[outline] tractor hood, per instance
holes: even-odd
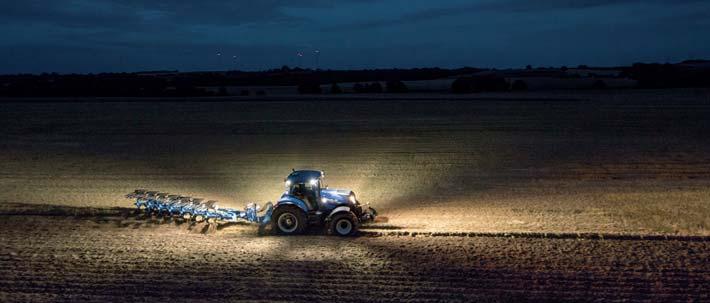
[[[321,189],[321,197],[333,202],[337,202],[339,204],[351,203],[349,196],[356,196],[350,189],[334,189],[328,188],[326,189]]]

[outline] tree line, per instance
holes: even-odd
[[[487,70],[468,67],[456,69],[428,68],[401,69],[341,70],[318,70],[284,67],[258,72],[233,71],[219,72],[159,72],[127,73],[75,74],[58,74],[54,73],[34,74],[0,75],[0,97],[180,97],[228,95],[227,86],[296,86],[301,94],[338,94],[347,92],[358,93],[405,93],[411,91],[405,81],[430,80],[456,77],[450,88],[451,93],[470,93],[490,91],[524,91],[528,89],[524,80],[516,80],[510,83],[499,73],[478,73]],[[665,88],[710,87],[710,61],[686,61],[679,64],[647,64],[639,63],[624,67],[618,67],[624,77],[637,80],[639,88]],[[601,79],[594,83],[594,88],[602,89],[607,86]],[[351,87],[342,87],[343,83],[356,83]],[[255,95],[265,95],[267,91],[259,90]],[[239,95],[249,95],[250,91],[242,90]],[[566,68],[546,69],[565,72]],[[528,67],[525,71],[530,72],[533,67]]]

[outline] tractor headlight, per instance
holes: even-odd
[[[328,199],[324,197],[321,198],[322,203],[327,203]]]
[[[288,187],[291,185],[291,181],[290,180],[286,180],[285,182],[285,186]]]
[[[310,185],[315,186],[317,185],[318,181],[317,179],[312,179],[309,181]]]
[[[355,203],[356,203],[356,198],[354,194],[350,195],[349,198],[350,202]]]

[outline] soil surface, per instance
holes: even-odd
[[[502,234],[482,237],[452,236],[376,236],[377,229],[364,229],[369,235],[350,238],[324,236],[315,231],[301,237],[257,236],[256,228],[249,225],[209,225],[132,214],[130,210],[101,209],[91,212],[69,210],[47,214],[28,205],[22,214],[7,212],[0,218],[0,302],[54,301],[169,301],[173,302],[196,301],[270,300],[275,301],[379,301],[383,302],[486,301],[630,301],[681,302],[710,300],[707,290],[710,282],[710,241],[695,239],[665,240],[607,240],[507,237]]]
[[[463,96],[357,96],[345,98],[201,99],[149,101],[136,99],[21,100],[0,101],[0,302],[55,301],[411,301],[710,301],[710,256],[710,92],[704,90],[621,91],[502,94]],[[359,238],[325,237],[317,227],[302,237],[260,236],[256,227],[246,224],[206,224],[134,214],[124,194],[142,188],[219,200],[221,206],[241,208],[248,202],[275,201],[283,190],[283,178],[293,169],[324,169],[329,187],[351,188],[361,202],[368,202],[382,214],[379,221],[365,227]]]
[[[28,203],[110,207],[131,205],[123,196],[137,187],[218,200],[222,206],[242,208],[247,202],[275,201],[283,190],[283,179],[292,168],[325,170],[327,186],[354,189],[360,201],[367,202],[390,219],[391,224],[424,231],[545,232],[710,235],[710,92],[706,90],[634,90],[548,94],[534,93],[470,96],[428,96],[411,94],[389,99],[375,96],[354,98],[244,99],[192,99],[153,103],[130,99],[80,99],[76,102],[50,103],[22,99],[12,103],[0,103],[0,203]]]

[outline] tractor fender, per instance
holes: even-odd
[[[285,198],[287,199],[282,199],[278,201],[274,207],[274,210],[282,206],[287,205],[293,205],[297,207],[303,211],[304,213],[308,213],[308,208],[305,202],[298,199],[297,199]]]
[[[351,208],[348,206],[340,206],[338,207],[337,207],[327,216],[326,221],[330,221],[330,220],[335,214],[345,212],[351,212]]]

